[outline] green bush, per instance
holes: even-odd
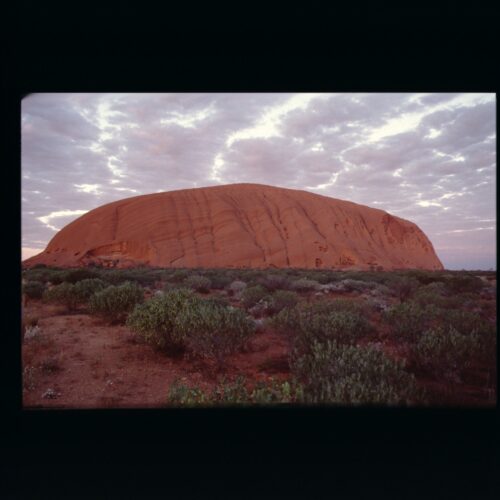
[[[186,349],[198,356],[211,358],[215,360],[220,369],[223,365],[227,355],[239,349],[255,329],[254,323],[239,309],[222,307],[209,300],[204,300],[193,295],[192,291],[178,290],[165,293],[163,296],[153,298],[142,305],[136,307],[128,319],[127,324],[130,328],[143,337],[145,341],[157,347],[173,353],[182,352]]]
[[[31,299],[38,299],[42,298],[45,288],[44,284],[38,281],[28,281],[22,286],[22,290],[24,294]]]
[[[438,379],[444,378],[458,382],[473,362],[486,363],[489,369],[495,369],[496,335],[489,334],[481,335],[476,332],[465,334],[461,333],[449,324],[447,327],[440,327],[431,329],[424,332],[417,343],[413,346],[412,357],[418,369],[427,371]]]
[[[321,301],[316,303],[308,304],[293,309],[286,308],[276,315],[270,323],[275,328],[286,333],[291,333],[293,337],[293,345],[298,349],[307,350],[314,340],[322,342],[329,340],[350,344],[355,343],[372,330],[371,326],[361,314],[354,310],[341,310],[339,302],[332,307],[327,301]]]
[[[48,268],[33,268],[27,270],[23,272],[23,276],[26,280],[31,281],[37,281],[41,282],[45,284],[49,282],[53,284],[58,284],[62,283],[66,271],[60,269]]]
[[[316,281],[304,278],[302,278],[293,282],[292,281],[291,288],[294,290],[298,292],[306,292],[313,291],[319,289],[319,283]]]
[[[84,279],[77,282],[74,286],[74,290],[80,302],[87,302],[93,294],[98,292],[106,288],[107,283],[100,279],[97,278],[93,279]]]
[[[157,348],[176,353],[184,350],[186,345],[185,333],[177,327],[177,321],[183,308],[193,309],[201,299],[196,298],[191,290],[183,289],[178,290],[173,290],[165,291],[164,295],[154,297],[143,304],[136,306],[127,319],[127,326],[139,335],[148,343]]]
[[[294,345],[306,349],[315,340],[322,342],[329,340],[334,340],[342,344],[354,344],[370,331],[370,326],[363,317],[357,314],[348,312],[332,312],[327,315],[315,316],[302,316],[300,319],[300,331],[295,340]]]
[[[89,301],[89,309],[91,313],[102,317],[106,319],[111,323],[115,322],[122,321],[129,312],[133,310],[135,306],[144,301],[144,292],[141,286],[128,282],[118,286],[112,285],[92,295]]]
[[[261,285],[265,287],[268,291],[272,292],[279,289],[286,290],[290,288],[290,282],[288,278],[285,274],[268,274],[258,280]]]
[[[231,306],[231,305],[229,301],[226,297],[219,295],[214,295],[203,300],[208,303],[216,307],[221,307],[226,308]]]
[[[392,287],[401,304],[409,300],[409,299],[417,289],[420,283],[414,278],[406,277],[402,277],[402,278],[392,283]]]
[[[482,280],[478,276],[464,275],[455,275],[450,277],[446,279],[445,284],[450,293],[454,294],[468,292],[473,292],[471,293],[479,292],[483,288],[484,284]]]
[[[487,334],[492,331],[496,331],[495,326],[488,321],[483,319],[479,314],[463,310],[440,310],[437,314],[439,323],[443,326],[451,326],[460,333],[465,334],[469,334],[475,331],[481,334]]]
[[[336,312],[348,312],[360,314],[364,314],[366,309],[364,303],[360,303],[356,301],[348,299],[343,298],[339,298],[329,301],[325,301],[323,306],[315,306],[319,309],[322,307],[329,311]]]
[[[209,358],[215,361],[219,370],[224,367],[226,357],[242,348],[244,344],[255,330],[255,323],[249,319],[241,309],[215,307],[206,301],[201,301],[194,307],[190,309],[182,309],[176,319],[176,327],[186,338],[189,351],[197,356]]]
[[[176,380],[175,380],[170,387],[168,392],[167,403],[172,406],[188,406],[186,407],[195,406],[208,406],[211,402],[204,391],[196,387],[192,388]]]
[[[263,405],[301,403],[304,401],[303,387],[294,381],[287,381],[280,383],[271,379],[271,381],[267,383],[263,382],[258,382],[251,393],[251,401],[256,404]]]
[[[191,272],[185,269],[177,269],[168,277],[168,281],[175,283],[179,283],[184,282],[185,279],[189,277],[190,273]]]
[[[291,365],[292,372],[303,385],[304,402],[309,403],[336,404],[355,404],[400,405],[417,403],[422,401],[422,394],[417,388],[414,376],[404,370],[404,364],[393,360],[380,351],[370,346],[363,347],[344,345],[331,341],[323,342],[313,341],[307,352],[292,352]]]
[[[267,295],[267,291],[264,287],[260,285],[252,286],[244,289],[241,295],[242,303],[245,308],[248,309],[252,308],[254,306]]]
[[[77,283],[79,281],[86,279],[93,279],[98,278],[99,274],[92,270],[84,268],[80,268],[76,269],[67,270],[62,277],[64,281],[73,284]]]
[[[421,307],[420,305],[414,302],[404,302],[404,303],[393,306],[383,313],[383,318],[390,326],[392,333],[397,337],[406,342],[415,342],[426,328],[430,326],[431,322],[435,319],[437,314],[436,309],[432,306]]]
[[[201,293],[209,293],[211,286],[211,280],[205,276],[197,275],[190,275],[183,283],[189,288]]]
[[[227,288],[228,294],[235,297],[239,299],[247,286],[245,282],[237,280],[230,283]]]
[[[268,313],[272,315],[280,312],[285,308],[292,308],[296,306],[299,300],[299,297],[296,292],[285,290],[277,290],[272,294],[270,303],[268,309]]]
[[[234,382],[224,381],[219,383],[209,392],[196,387],[190,387],[176,380],[170,387],[167,400],[168,404],[174,406],[215,406],[250,405],[254,404],[261,405],[283,404],[303,401],[303,394],[302,387],[294,381],[285,381],[281,383],[273,380],[266,382],[258,382],[251,391],[247,389],[245,379],[239,375]]]
[[[233,280],[232,276],[231,276],[221,273],[214,274],[216,273],[210,275],[211,284],[211,288],[217,290],[222,290],[226,288]]]
[[[79,302],[79,298],[75,290],[75,285],[71,284],[67,282],[63,282],[62,284],[56,285],[49,289],[44,292],[43,297],[44,301],[57,303],[65,305],[69,311],[73,311],[76,307]]]

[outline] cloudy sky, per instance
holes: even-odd
[[[496,141],[495,94],[378,93],[374,94],[237,93],[213,94],[66,94],[30,94],[22,103],[22,256],[26,258],[43,250],[57,231],[82,214],[100,205],[130,196],[177,189],[243,182],[252,182],[305,190],[378,208],[414,222],[428,235],[445,267],[451,269],[496,269]]]

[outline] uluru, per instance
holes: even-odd
[[[182,268],[274,268],[377,269],[387,270],[415,268],[440,271],[443,267],[430,241],[417,225],[379,209],[304,191],[257,184],[231,184],[180,190],[137,196],[120,200],[95,208],[67,225],[56,234],[43,252],[24,261],[22,267],[31,267],[37,264],[65,267],[74,267],[94,264],[109,267],[131,267],[140,265]]]

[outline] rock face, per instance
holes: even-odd
[[[407,268],[444,269],[430,241],[415,224],[380,210],[307,192],[255,184],[234,184],[174,191],[133,197],[108,204],[90,211],[66,226],[56,234],[43,252],[23,262],[25,268],[39,263],[63,267],[82,266],[94,263],[112,267],[146,265],[162,267],[275,267],[365,269],[381,266],[386,270]]]

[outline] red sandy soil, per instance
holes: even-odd
[[[78,408],[165,407],[169,388],[174,380],[209,390],[220,380],[209,363],[196,359],[182,358],[174,359],[139,342],[126,326],[120,325],[111,326],[81,310],[76,314],[68,314],[62,306],[49,305],[33,300],[25,307],[24,316],[38,316],[41,332],[37,338],[24,340],[22,349],[23,367],[32,369],[32,375],[24,374],[23,404],[25,408]],[[289,344],[285,335],[266,330],[253,336],[245,351],[229,356],[227,369],[224,376],[231,381],[242,374],[250,384],[271,379],[284,380],[290,378],[288,363]],[[419,384],[425,387],[432,400],[431,404],[469,406],[487,406],[495,404],[495,396],[485,391],[486,372],[480,367],[475,367],[463,383],[437,382],[422,376],[417,377]],[[404,346],[391,339],[386,324],[382,323],[377,313],[373,313],[368,319],[377,325],[377,332],[364,339],[360,343],[376,342],[385,353],[396,359],[404,359],[407,355]],[[356,294],[333,294],[322,298],[331,299],[342,297],[357,301]],[[53,400],[41,397],[49,388],[59,393]]]
[[[411,268],[444,269],[427,236],[412,222],[393,216],[382,210],[303,191],[255,184],[233,184],[152,194],[123,199],[94,209],[72,222],[56,234],[43,252],[23,262],[24,267],[42,264],[64,267],[98,264],[109,267],[130,267],[141,265],[164,267],[196,267],[211,268],[222,267],[285,268],[366,269],[381,266],[386,270]]]
[[[210,389],[216,384],[217,380],[212,367],[203,361],[190,359],[174,359],[154,350],[148,345],[137,343],[134,335],[124,326],[110,326],[87,314],[67,314],[64,309],[34,301],[25,309],[25,314],[39,317],[40,335],[38,339],[25,340],[23,344],[23,366],[35,366],[35,388],[23,391],[23,407],[60,407],[83,408],[110,407],[156,407],[165,405],[170,384],[177,379],[184,383]],[[287,363],[288,344],[284,336],[267,331],[255,334],[249,343],[247,352],[235,354],[228,358],[228,368],[224,375],[232,380],[240,374],[252,381],[265,381],[272,377],[276,380],[289,378]],[[41,397],[50,388],[61,394],[56,399],[46,399]],[[43,364],[54,359],[59,369],[52,371],[43,368]]]

